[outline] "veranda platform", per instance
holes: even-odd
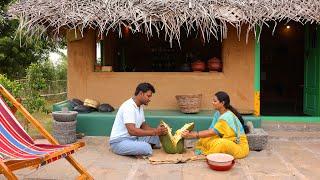
[[[201,130],[208,129],[212,120],[214,111],[208,110],[203,110],[196,114],[185,114],[177,110],[145,110],[145,117],[147,122],[150,126],[154,127],[158,126],[161,120],[163,120],[170,125],[170,126],[174,131],[181,127],[186,123],[195,122],[195,130]],[[107,113],[98,112],[84,113],[79,113],[77,116],[77,131],[89,136],[109,136],[111,131],[112,127],[116,114],[117,109],[116,111]],[[261,127],[261,121],[260,117],[249,115],[244,115],[243,117],[245,121],[251,121],[256,129]],[[53,111],[60,111],[64,107],[68,107],[71,111],[71,107],[68,102],[69,101],[64,101],[53,105]]]

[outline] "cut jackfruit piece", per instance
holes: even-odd
[[[194,127],[194,122],[185,124],[182,128],[181,128],[176,131],[174,135],[172,135],[172,129],[168,124],[163,121],[161,121],[160,124],[167,128],[168,131],[166,135],[162,136],[160,136],[160,140],[163,148],[166,153],[172,154],[179,153],[183,153],[184,151],[184,140],[182,137],[182,133],[184,130],[188,130],[191,131]]]

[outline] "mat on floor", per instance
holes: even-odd
[[[207,158],[206,157],[205,155],[195,155],[194,150],[195,149],[186,149],[186,151],[182,154],[168,154],[162,149],[156,149],[153,151],[153,155],[148,158],[149,162],[152,164],[169,164],[184,163],[190,161],[197,161],[195,160],[203,161]]]

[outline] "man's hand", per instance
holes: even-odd
[[[155,135],[159,136],[164,135],[168,134],[167,133],[167,128],[164,128],[166,127],[159,125],[161,126],[158,126],[155,130]]]
[[[191,132],[187,130],[186,130],[184,131],[183,131],[181,135],[182,135],[182,137],[187,139],[192,138],[196,138],[197,137],[197,133],[195,132]]]

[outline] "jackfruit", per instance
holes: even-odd
[[[184,139],[181,134],[182,134],[183,131],[187,130],[191,131],[194,127],[194,122],[185,124],[182,128],[181,128],[176,131],[174,135],[172,135],[172,129],[168,124],[161,120],[160,125],[163,125],[168,130],[166,135],[160,136],[160,140],[163,148],[166,153],[171,154],[179,153],[180,154],[184,152],[185,151],[184,146]]]

